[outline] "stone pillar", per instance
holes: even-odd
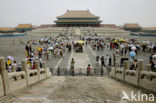
[[[27,66],[27,60],[25,58],[22,62],[22,70],[26,72],[26,74],[27,86],[29,85],[29,76],[30,78],[29,74],[29,70]]]
[[[1,73],[3,83],[4,93],[5,97],[9,92],[9,82],[8,71],[6,69],[5,58],[4,57],[0,57],[0,75]]]
[[[147,71],[151,71],[151,64],[147,64]]]
[[[139,59],[138,62],[138,66],[137,71],[142,71],[144,66],[143,64],[143,60],[141,59]]]
[[[123,72],[123,81],[125,81],[126,70],[128,70],[128,61],[124,61],[124,65]]]
[[[136,73],[137,86],[139,86],[140,73],[143,69],[144,65],[143,67],[143,59],[139,59],[138,62],[137,73],[136,71],[137,75]]]
[[[40,80],[40,72],[39,61],[37,59],[35,62],[35,68],[38,72],[38,80]]]
[[[48,77],[48,68],[46,67],[46,63],[47,62],[43,61],[43,68],[45,69],[46,77],[47,79]]]
[[[115,61],[114,73],[115,79],[116,77],[116,71],[118,67],[118,63],[119,62]]]
[[[17,68],[15,64],[12,64],[12,72],[16,72],[16,68]]]

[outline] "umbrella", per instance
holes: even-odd
[[[124,42],[127,40],[123,39],[118,40]]]
[[[54,48],[52,46],[48,48],[51,50]]]
[[[124,45],[120,45],[120,48],[124,48]]]
[[[140,45],[136,45],[136,47],[140,47]]]
[[[133,46],[132,45],[131,50],[135,51],[137,49],[135,48],[137,47]]]
[[[85,42],[83,41],[78,41],[75,43],[83,44]]]
[[[39,51],[42,49],[40,47],[36,47],[36,50]]]
[[[129,47],[133,47],[135,45],[131,44],[130,43]]]
[[[118,41],[114,41],[114,43],[118,43]]]
[[[136,53],[133,51],[132,51],[128,54],[132,57],[136,56]]]
[[[8,56],[8,60],[9,59],[12,61],[14,61],[14,58],[12,56]]]

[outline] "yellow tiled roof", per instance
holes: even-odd
[[[156,31],[156,27],[145,27],[140,30],[147,31]]]
[[[19,28],[32,28],[32,24],[20,24],[16,27]]]
[[[140,28],[139,24],[135,23],[126,23],[124,27],[127,28]]]
[[[88,20],[57,20],[53,22],[103,22],[100,20],[90,20],[86,19]]]
[[[0,27],[0,31],[14,31],[15,29],[16,28],[12,28],[2,27],[1,29]]]
[[[57,17],[58,18],[99,18],[99,17],[92,14],[92,12],[91,14],[89,10],[67,10],[67,12],[66,13],[62,15]]]

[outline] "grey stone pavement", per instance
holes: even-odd
[[[106,76],[102,77],[96,77],[90,76],[92,77],[82,76],[73,77],[69,76],[53,76],[46,80],[26,88],[22,89],[18,91],[13,92],[7,96],[0,98],[0,103],[129,103],[127,102],[120,102],[123,95],[122,92],[125,91],[129,96],[132,91],[135,93],[139,92],[142,93],[140,90],[126,85],[122,83],[110,78]]]

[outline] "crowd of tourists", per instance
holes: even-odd
[[[95,58],[96,62],[96,65],[100,65],[102,67],[110,67],[115,65],[115,61],[119,59],[118,58],[119,56],[128,57],[129,55],[130,63],[130,70],[136,70],[137,68],[137,60],[136,56],[141,55],[142,55],[142,53],[150,54],[149,58],[149,62],[151,65],[151,69],[152,71],[156,71],[156,44],[153,43],[148,41],[138,41],[134,39],[118,39],[91,37],[90,37],[86,35],[84,36],[71,36],[70,39],[67,36],[65,39],[61,39],[63,38],[57,36],[55,37],[44,38],[39,40],[29,40],[25,42],[24,42],[20,40],[20,44],[25,45],[25,53],[28,66],[29,69],[35,69],[35,62],[36,60],[39,61],[40,67],[41,68],[43,67],[42,62],[43,64],[43,60],[49,60],[54,59],[51,57],[62,58],[63,58],[67,50],[70,52],[70,51],[74,50],[78,47],[83,49],[83,46],[81,45],[79,46],[77,42],[74,42],[74,40],[85,41],[82,45],[86,44],[86,46],[91,46],[94,51],[105,51],[105,49],[109,49],[107,50],[111,51],[106,54],[101,56],[101,58],[98,54]],[[16,66],[16,59],[15,61],[12,57],[8,57],[6,65],[8,71],[11,72],[12,64],[15,64]],[[92,67],[90,66],[92,65],[88,64],[88,68]],[[20,71],[21,69],[22,68],[18,68],[17,71]],[[75,62],[74,60],[74,63],[70,65],[74,65]],[[20,63],[17,65],[21,65]],[[72,39],[71,40],[71,41],[68,40]],[[90,69],[87,70],[90,71]]]
[[[125,56],[129,57],[130,61],[130,70],[136,70],[137,68],[137,60],[136,55],[141,55],[141,53],[151,54],[149,58],[149,62],[151,65],[151,69],[152,71],[156,71],[156,44],[152,43],[148,41],[139,41],[132,39],[101,39],[93,38],[95,39],[89,38],[88,38],[86,42],[89,42],[85,44],[87,45],[88,43],[92,45],[93,50],[102,50],[109,49],[110,51],[110,53],[106,54],[106,56],[99,57],[98,55],[96,58],[97,64],[99,64],[99,60],[101,60],[101,66],[114,66],[115,62],[117,58],[117,56]],[[112,63],[113,61],[113,65]]]

